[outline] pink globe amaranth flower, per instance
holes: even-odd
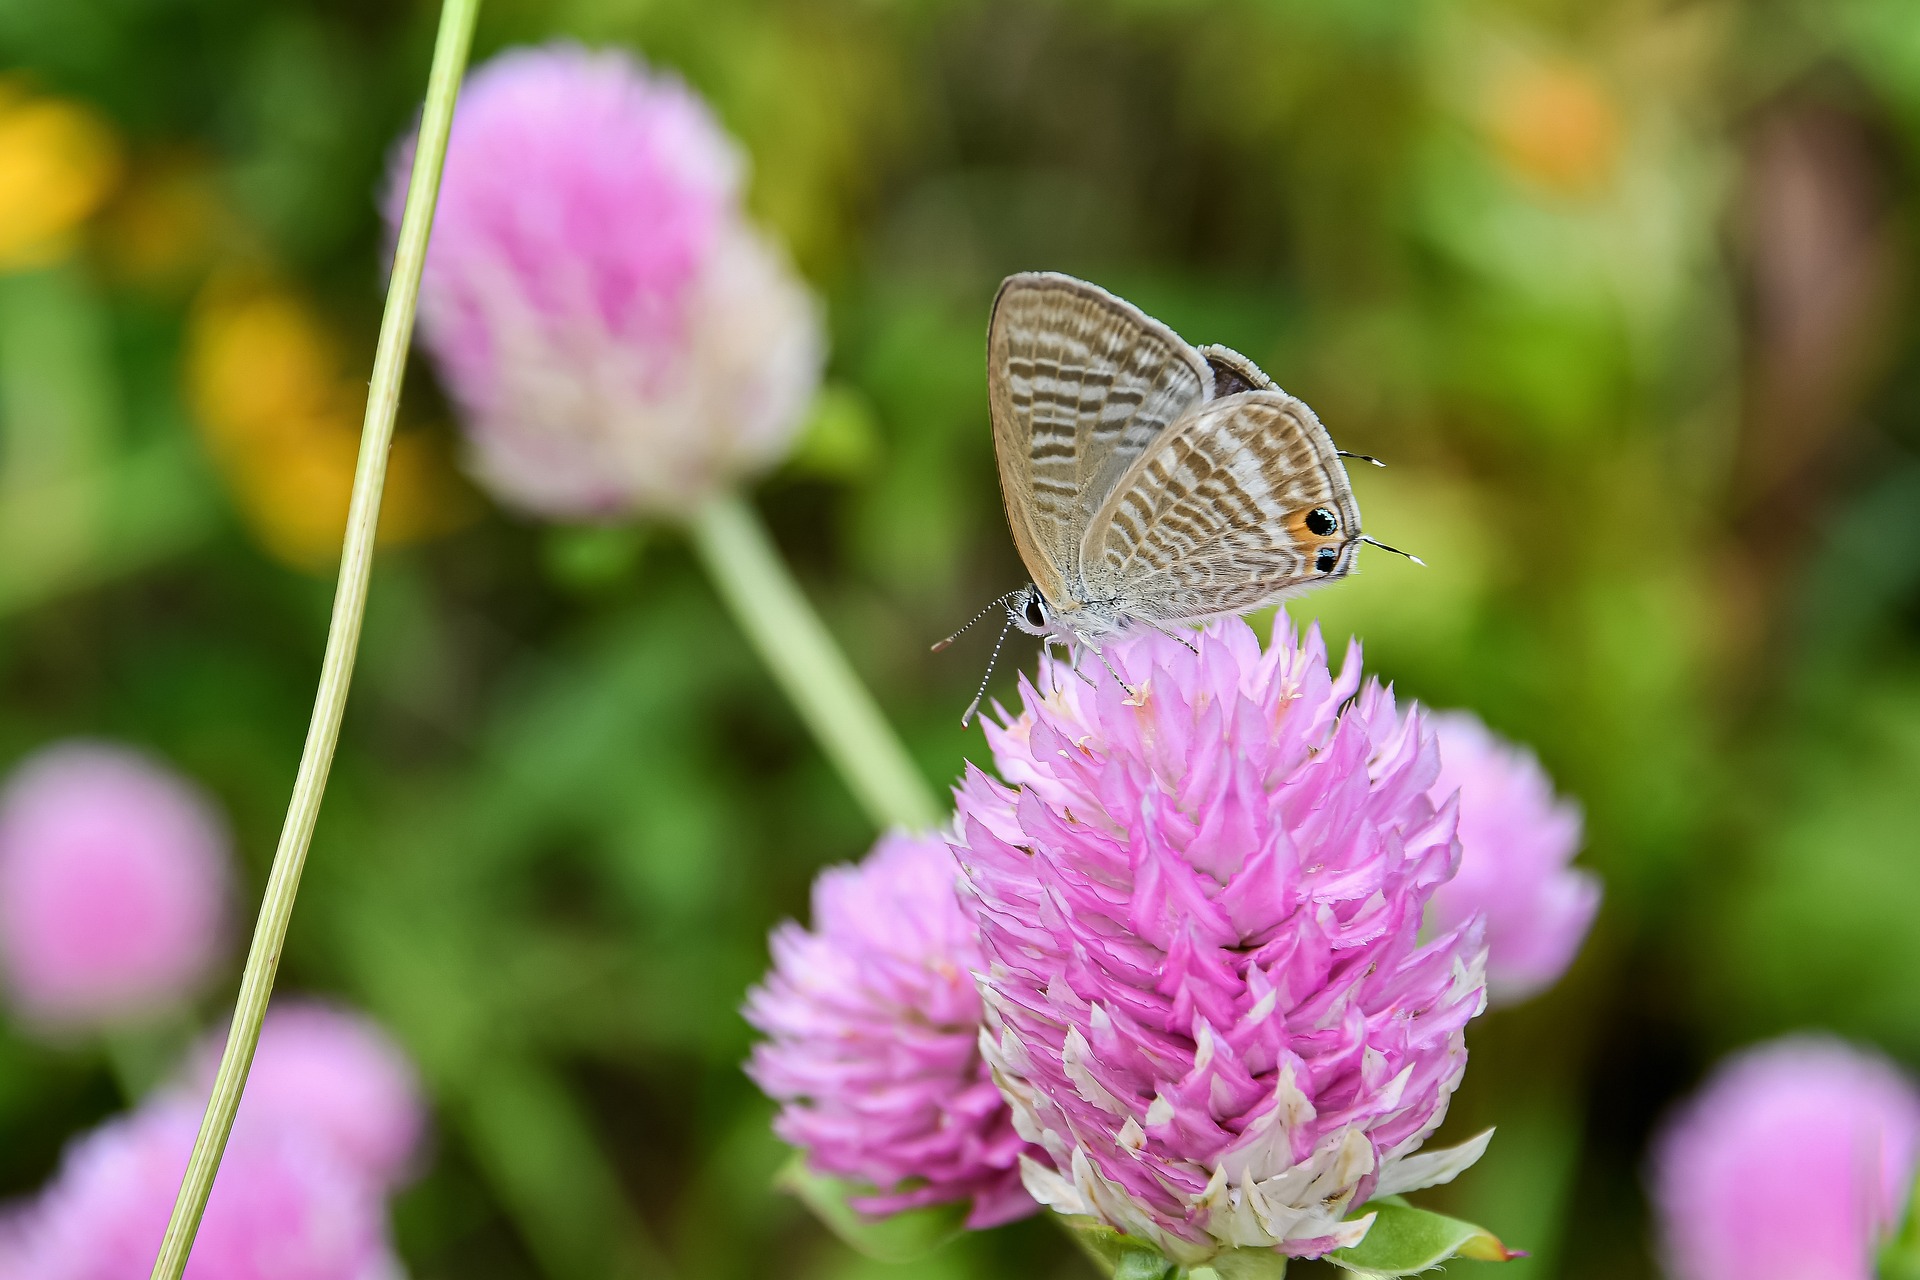
[[[52,1030],[86,1030],[143,1019],[193,996],[226,950],[231,866],[230,838],[215,808],[195,786],[141,752],[102,743],[69,742],[43,749],[18,766],[0,796],[0,966],[15,1007],[30,1022]]]
[[[1109,644],[1104,655],[1132,692],[1095,660],[1074,675],[1062,662],[1043,660],[1040,689],[1022,681],[1023,713],[985,728],[1004,785],[971,767],[959,791],[960,854],[988,959],[984,1051],[1013,1107],[1017,1131],[1045,1149],[1047,1161],[1023,1160],[1028,1190],[1057,1211],[1096,1218],[1191,1266],[1226,1248],[1272,1248],[1288,1256],[1317,1257],[1363,1237],[1372,1216],[1345,1217],[1368,1198],[1446,1181],[1479,1156],[1486,1136],[1445,1152],[1415,1153],[1440,1122],[1465,1067],[1464,1024],[1484,1006],[1484,948],[1474,922],[1418,943],[1423,907],[1458,861],[1453,805],[1431,800],[1439,754],[1418,710],[1399,712],[1390,693],[1361,681],[1357,646],[1333,679],[1317,629],[1298,646],[1283,619],[1265,654],[1247,624],[1231,619],[1182,640],[1147,632]]]
[[[1441,772],[1432,793],[1438,801],[1458,791],[1461,861],[1458,873],[1434,893],[1432,919],[1439,929],[1452,929],[1477,914],[1484,916],[1488,949],[1487,971],[1490,1001],[1496,1005],[1516,1003],[1554,984],[1571,964],[1597,913],[1602,890],[1595,876],[1569,865],[1583,842],[1580,810],[1555,796],[1552,782],[1531,752],[1497,737],[1469,712],[1434,713],[1429,719],[1440,745]]]
[[[874,1215],[971,1199],[968,1227],[989,1227],[1032,1213],[1037,1207],[1022,1187],[1017,1160],[1025,1147],[979,1053],[981,1002],[973,973],[981,967],[980,943],[956,893],[957,868],[949,848],[935,839],[897,835],[885,836],[862,864],[827,869],[813,886],[813,930],[788,923],[771,936],[774,968],[748,999],[746,1018],[770,1038],[755,1046],[747,1072],[782,1107],[774,1128],[781,1138],[804,1152],[814,1170],[875,1187],[876,1194],[854,1200],[855,1207]]]
[[[775,462],[786,452],[818,385],[824,348],[816,305],[778,250],[748,223],[739,204],[744,161],[703,102],[677,79],[650,71],[628,55],[557,44],[502,54],[469,76],[457,108],[421,293],[420,333],[460,411],[477,477],[502,500],[536,515],[585,519],[685,514],[718,488]],[[397,227],[413,147],[397,152],[386,208]]]
[[[381,1190],[302,1129],[236,1128],[217,1177],[185,1274],[187,1280],[400,1280],[401,1270],[388,1245]],[[22,1280],[128,1280],[151,1271],[200,1121],[200,1109],[168,1097],[105,1125],[71,1145],[52,1184],[12,1223],[7,1251],[0,1259]]]
[[[305,1129],[330,1146],[347,1165],[383,1187],[397,1186],[410,1173],[420,1148],[426,1120],[417,1074],[407,1056],[377,1024],[360,1014],[315,1000],[276,1000],[267,1014],[236,1120],[238,1128]],[[180,1096],[202,1107],[210,1094],[226,1034],[208,1035],[193,1056]]]
[[[1833,1039],[1798,1035],[1749,1049],[1718,1068],[1703,1088],[1669,1119],[1653,1145],[1652,1188],[1668,1273],[1676,1280],[1873,1280],[1876,1252],[1902,1220],[1920,1161],[1920,1091],[1885,1058]]]

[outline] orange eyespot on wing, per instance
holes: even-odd
[[[1145,450],[1095,516],[1082,549],[1090,598],[1116,600],[1131,615],[1152,621],[1189,620],[1255,608],[1305,586],[1349,573],[1360,517],[1337,452],[1309,408],[1283,391],[1244,392],[1209,402],[1178,422]]]

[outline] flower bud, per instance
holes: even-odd
[[[1903,1219],[1920,1159],[1920,1093],[1909,1078],[1880,1056],[1828,1038],[1790,1037],[1748,1050],[1719,1067],[1701,1090],[1670,1118],[1654,1143],[1651,1180],[1667,1271],[1672,1280],[1872,1280],[1877,1252]]]
[[[1596,877],[1569,865],[1583,842],[1580,810],[1555,796],[1552,783],[1532,752],[1498,738],[1469,712],[1433,714],[1430,721],[1439,740],[1441,771],[1432,795],[1440,801],[1458,791],[1461,864],[1457,874],[1433,894],[1433,921],[1440,930],[1456,927],[1477,913],[1484,916],[1488,949],[1489,1000],[1496,1005],[1516,1003],[1556,983],[1571,964],[1597,913],[1601,891]]]
[[[193,1246],[187,1280],[401,1280],[401,1269],[388,1244],[381,1192],[303,1130],[253,1127],[234,1131]],[[39,1199],[17,1212],[0,1242],[0,1273],[42,1280],[125,1280],[150,1273],[199,1129],[200,1108],[168,1098],[107,1123],[69,1146],[54,1180]]]
[[[380,1186],[389,1188],[403,1181],[417,1156],[426,1123],[417,1074],[405,1054],[376,1023],[358,1013],[316,1001],[275,998],[266,1017],[236,1121],[238,1128],[303,1128],[331,1147],[346,1164]],[[202,1107],[210,1094],[227,1036],[222,1032],[205,1037],[194,1056],[181,1095]]]
[[[785,454],[818,385],[824,345],[816,305],[781,253],[747,221],[741,206],[743,158],[700,99],[676,78],[651,71],[627,55],[557,44],[502,54],[469,76],[456,112],[421,292],[420,334],[460,412],[475,475],[501,500],[537,516],[586,520],[686,514],[715,491],[773,464]],[[391,225],[399,223],[412,147],[396,154],[386,206]]]
[[[1218,621],[1186,642],[1151,632],[1120,638],[1079,671],[1045,659],[1039,686],[1022,681],[1023,711],[986,728],[1002,784],[973,767],[959,790],[960,856],[986,951],[987,1054],[1022,1135],[1045,1150],[1022,1164],[1029,1191],[1058,1212],[1098,1219],[1189,1267],[1235,1247],[1313,1258],[1364,1238],[1372,1215],[1349,1216],[1370,1198],[1447,1181],[1479,1155],[1485,1138],[1449,1151],[1422,1153],[1465,1069],[1464,1024],[1483,1008],[1485,950],[1475,921],[1419,942],[1423,908],[1457,865],[1454,806],[1430,798],[1440,765],[1432,730],[1375,684],[1361,692],[1357,649],[1333,679],[1317,630],[1297,646],[1283,617],[1265,653],[1244,621]]]
[[[226,948],[231,854],[228,834],[218,812],[196,786],[137,751],[102,743],[71,742],[44,749],[17,767],[0,796],[0,965],[12,1003],[29,1022],[65,1030],[95,1029],[145,1019],[194,995]]]
[[[1022,1188],[1016,1161],[1024,1145],[979,1053],[981,1001],[973,978],[981,963],[975,928],[958,901],[953,854],[939,840],[890,834],[860,865],[829,868],[814,884],[812,931],[787,923],[772,935],[774,969],[750,995],[745,1016],[769,1038],[755,1047],[748,1073],[782,1108],[775,1132],[804,1153],[813,1170],[870,1186],[875,1194],[853,1200],[855,1208],[876,1215],[970,1199],[969,1227],[987,1227],[1033,1212],[1037,1206]]]

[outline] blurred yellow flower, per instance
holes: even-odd
[[[211,166],[203,156],[181,149],[169,149],[137,157],[121,191],[102,215],[98,242],[103,262],[116,282],[168,293],[192,288],[220,248],[223,237],[230,239],[237,230],[217,191]]]
[[[1587,67],[1562,57],[1520,61],[1495,76],[1487,88],[1485,124],[1500,159],[1516,176],[1560,195],[1588,195],[1606,187],[1616,168],[1624,130],[1621,107],[1607,86]]]
[[[78,103],[32,94],[19,77],[0,77],[0,271],[48,263],[65,252],[78,225],[96,211],[111,191],[120,173],[120,148],[112,128],[94,111]]]
[[[278,284],[217,278],[203,290],[190,315],[186,357],[187,393],[204,437],[255,536],[270,553],[298,569],[325,572],[336,562],[345,526],[365,402],[366,382],[350,375],[337,339],[304,299]],[[418,431],[398,434],[390,455],[379,532],[382,543],[406,542],[442,533],[464,521],[474,508],[437,440]]]

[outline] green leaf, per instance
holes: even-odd
[[[965,1200],[876,1218],[856,1209],[849,1200],[864,1193],[856,1184],[817,1173],[807,1166],[803,1155],[796,1153],[776,1178],[777,1187],[797,1197],[840,1238],[860,1253],[882,1262],[901,1263],[920,1259],[962,1233],[970,1206]]]
[[[1172,1271],[1172,1264],[1156,1251],[1128,1251],[1121,1256],[1113,1272],[1113,1280],[1162,1280]]]
[[[1178,1267],[1152,1247],[1091,1218],[1063,1215],[1057,1218],[1101,1273],[1113,1280],[1239,1280],[1283,1280],[1288,1259],[1270,1249],[1228,1249],[1214,1255],[1204,1263],[1185,1268]]]
[[[558,526],[546,531],[542,551],[548,577],[562,587],[583,595],[604,591],[631,580],[647,539],[647,531],[636,524]]]
[[[1363,1276],[1395,1278],[1427,1270],[1454,1257],[1486,1261],[1507,1261],[1525,1255],[1508,1249],[1495,1235],[1474,1224],[1415,1208],[1397,1197],[1385,1197],[1365,1205],[1364,1211],[1376,1215],[1373,1224],[1359,1245],[1333,1252],[1327,1260]]]
[[[1157,1280],[1172,1273],[1173,1264],[1151,1246],[1134,1237],[1126,1235],[1094,1219],[1070,1215],[1059,1215],[1057,1219],[1102,1274],[1117,1280]]]
[[[1204,1264],[1193,1268],[1186,1274],[1189,1280],[1283,1280],[1287,1266],[1287,1258],[1271,1249],[1242,1248],[1223,1251]]]
[[[794,473],[838,480],[862,480],[871,474],[880,460],[880,430],[872,406],[856,388],[843,383],[829,383],[820,389],[789,464]]]

